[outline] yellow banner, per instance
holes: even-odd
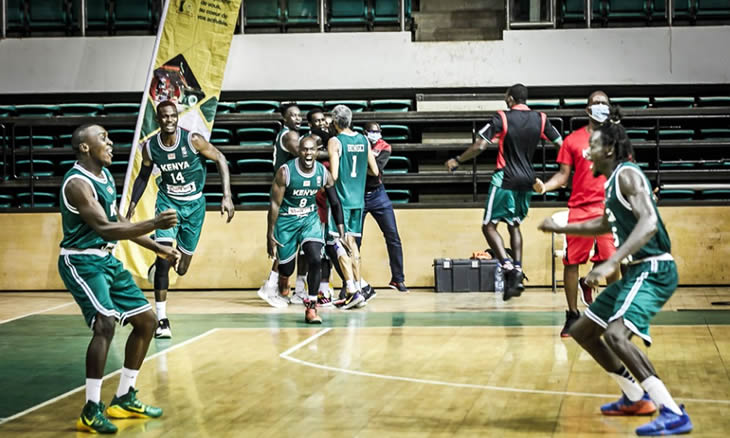
[[[140,170],[142,159],[142,144],[160,130],[156,120],[156,107],[161,101],[172,100],[177,104],[179,115],[179,126],[209,139],[213,124],[232,38],[242,0],[166,0],[135,131],[135,138],[139,140],[134,143],[130,155],[119,212],[125,215],[131,198],[131,189]],[[135,276],[146,280],[148,269],[156,259],[153,253],[127,240],[120,242],[115,254]],[[142,221],[154,217],[157,192],[156,178],[160,171],[155,168],[143,196],[138,203],[132,221]],[[171,270],[170,283],[174,284],[176,277]]]

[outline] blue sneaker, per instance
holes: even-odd
[[[651,415],[656,411],[656,407],[646,392],[644,392],[643,398],[633,403],[624,393],[618,401],[602,405],[600,409],[603,415],[612,416],[636,416]]]
[[[689,433],[693,428],[691,421],[685,410],[684,405],[679,405],[683,415],[678,415],[661,405],[659,416],[651,422],[644,425],[636,429],[637,436],[648,436],[671,435]]]

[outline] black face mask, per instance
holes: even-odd
[[[311,131],[312,134],[316,135],[322,139],[322,143],[325,148],[326,148],[328,141],[331,136],[329,132],[321,129],[319,128],[312,128]]]

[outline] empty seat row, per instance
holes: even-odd
[[[246,0],[244,6],[245,26],[260,27],[269,27],[311,25],[317,25],[319,21],[319,0]],[[394,24],[399,22],[400,6],[399,0],[327,0],[327,24],[332,25],[351,25]],[[405,0],[405,17],[411,17],[411,0]]]
[[[67,116],[78,116],[89,117],[105,115],[112,116],[136,116],[139,112],[140,104],[126,103],[110,103],[106,104],[84,103],[66,103],[64,104],[33,104],[11,105],[0,105],[0,118],[5,117],[44,117]]]
[[[605,24],[623,21],[660,21],[664,19],[667,11],[667,0],[592,0],[592,19],[601,21]],[[696,21],[697,19],[730,18],[730,3],[725,0],[673,0],[673,19]],[[585,22],[585,0],[560,0],[558,8],[559,20],[563,22]]]
[[[677,97],[621,97],[611,98],[611,102],[625,108],[637,109],[656,108],[681,108],[704,107],[715,107],[719,106],[730,107],[730,96],[702,96],[698,97],[684,96]],[[584,98],[566,98],[564,99],[531,99],[526,103],[533,109],[541,109],[545,110],[554,109],[578,109],[587,107],[587,100]]]

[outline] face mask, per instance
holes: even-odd
[[[372,144],[376,143],[380,138],[381,140],[382,136],[380,132],[369,132],[368,130],[367,135],[367,137]]]
[[[610,111],[609,105],[602,104],[595,104],[590,106],[590,111],[589,116],[597,122],[601,123],[605,122],[608,118]]]

